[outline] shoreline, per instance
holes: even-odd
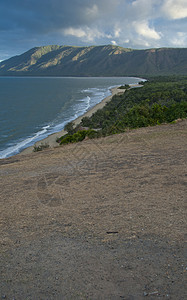
[[[48,144],[49,146],[49,148],[54,148],[59,147],[59,143],[56,142],[56,139],[66,134],[67,133],[64,129],[62,130],[51,134],[47,137],[38,141],[31,146],[28,147],[24,149],[19,153],[16,155],[22,155],[29,154],[33,152],[35,146],[37,147],[41,145],[42,144]],[[118,95],[124,93],[125,91],[125,89],[120,89],[119,87],[115,87],[110,89],[111,93],[112,94],[106,97],[97,104],[91,108],[86,112],[85,113],[74,120],[72,121],[75,125],[75,126],[79,124],[81,121],[83,117],[89,117],[93,115],[97,110],[101,109],[111,100],[114,95]],[[131,87],[140,86],[137,84],[130,84]]]
[[[50,146],[47,148],[55,148],[59,147],[59,143],[56,142],[57,138],[59,138],[67,133],[64,129],[61,130],[55,133],[53,133],[48,136],[47,137],[36,142],[31,146],[28,147],[22,150],[20,153],[16,154],[16,156],[19,155],[24,155],[33,153],[33,151],[35,146],[37,147],[41,145],[42,144],[46,144]],[[111,95],[108,96],[101,100],[102,101],[98,103],[82,115],[72,121],[75,125],[76,126],[80,123],[83,117],[90,117],[98,110],[103,108],[107,103],[111,101],[111,100],[114,95],[119,95],[124,93],[125,91],[125,89],[120,89],[119,86],[115,87],[110,89]],[[133,88],[139,87],[143,86],[138,83],[133,83],[135,84],[129,84],[130,88]]]

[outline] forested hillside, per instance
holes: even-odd
[[[122,94],[113,96],[112,100],[103,108],[94,113],[90,118],[86,117],[82,118],[81,126],[90,128],[85,130],[79,130],[79,125],[74,130],[72,124],[67,124],[67,130],[69,127],[69,133],[58,140],[62,144],[80,141],[86,137],[91,138],[96,138],[113,134],[124,132],[130,129],[157,125],[174,122],[180,118],[187,118],[187,77],[159,77],[157,78],[150,78],[149,81],[142,83],[144,87],[136,88],[129,88]]]
[[[101,46],[80,47],[66,46],[60,46],[54,45],[52,46],[36,47],[21,55],[13,57],[0,63],[0,76],[82,76],[134,76],[157,75],[187,74],[187,48],[166,48],[139,50],[129,49],[111,45]]]

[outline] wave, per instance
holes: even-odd
[[[111,94],[111,89],[118,85],[114,85],[109,87],[104,87],[83,89],[80,93],[84,96],[77,99],[76,98],[74,103],[69,109],[64,112],[60,114],[49,124],[41,127],[39,131],[32,134],[24,140],[15,141],[5,149],[0,151],[0,158],[6,158],[11,156],[17,154],[24,149],[35,144],[36,142],[45,138],[51,134],[55,133],[62,130],[67,123],[74,120],[82,115],[94,106],[99,103],[105,98]]]
[[[47,129],[51,126],[49,125],[45,126],[40,130],[41,131],[36,132],[33,136],[29,137],[24,140],[19,142],[14,145],[7,148],[7,149],[0,151],[0,158],[6,158],[19,153],[19,152],[25,148],[27,148],[32,142],[36,142],[40,136],[41,136],[47,132]]]
[[[83,95],[88,94],[84,97],[76,100],[72,107],[66,113],[66,117],[60,116],[49,124],[44,126],[37,132],[23,140],[13,142],[13,145],[9,146],[5,149],[0,151],[0,159],[9,157],[15,155],[19,153],[24,149],[35,144],[36,142],[45,138],[49,135],[57,132],[63,129],[66,124],[74,120],[86,112],[92,107],[96,105],[97,103],[101,102],[103,98],[107,97],[108,93],[111,94],[108,88],[103,89],[95,88],[91,88],[89,89],[85,89],[81,91]]]

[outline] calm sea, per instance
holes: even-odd
[[[18,153],[25,148],[31,146],[37,141],[42,139],[55,132],[62,130],[65,124],[83,114],[88,110],[110,94],[110,88],[118,85],[136,83],[143,79],[137,78],[121,77],[107,78],[83,78],[45,77],[0,77],[0,158],[8,157]]]

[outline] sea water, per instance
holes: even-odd
[[[0,77],[0,158],[4,158],[9,157],[18,153],[22,150],[32,145],[36,142],[46,137],[51,134],[62,130],[67,123],[82,115],[91,108],[111,94],[110,89],[116,86],[127,84],[138,83],[143,79],[128,77],[85,77],[28,77]]]

